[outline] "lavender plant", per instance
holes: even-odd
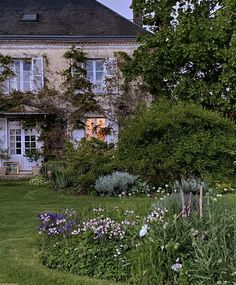
[[[116,171],[118,172],[113,172],[111,175],[101,176],[96,180],[95,184],[95,188],[98,193],[108,195],[110,196],[114,195],[118,195],[123,193],[127,195],[128,191],[134,183],[137,178],[137,176],[132,175],[126,172],[122,172]]]

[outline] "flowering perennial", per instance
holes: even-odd
[[[72,230],[76,223],[74,220],[68,220],[66,216],[67,215],[50,212],[46,212],[42,214],[39,214],[39,219],[41,223],[38,229],[39,229],[39,233],[42,234],[42,233],[46,234],[50,237],[57,235],[63,234],[63,236],[66,236],[70,234]]]
[[[50,212],[46,212],[39,215],[40,224],[38,228],[40,234],[45,234],[50,237],[62,235],[61,236],[65,237],[72,236],[77,236],[81,234],[86,232],[92,234],[94,239],[105,237],[109,239],[123,239],[125,235],[127,227],[131,226],[135,226],[137,223],[137,216],[136,220],[132,219],[128,219],[127,215],[128,216],[132,216],[135,212],[127,210],[125,213],[126,218],[120,222],[118,222],[113,219],[109,217],[104,217],[103,215],[99,215],[95,218],[92,218],[88,220],[83,222],[79,221],[76,217],[76,212],[72,209],[66,209],[63,214],[56,213]],[[105,210],[101,208],[95,208],[91,211],[97,214],[101,213]]]

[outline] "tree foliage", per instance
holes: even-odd
[[[183,103],[174,104],[173,102],[163,100],[159,100],[158,102],[142,112],[132,120],[121,133],[118,149],[119,158],[123,162],[123,166],[133,173],[139,174],[149,181],[156,183],[164,183],[193,176],[203,179],[210,178],[218,178],[232,177],[234,173],[234,162],[236,158],[236,129],[235,125],[231,120],[222,117],[218,114],[214,112],[205,110],[195,104]]]
[[[155,1],[147,0],[133,0],[132,7],[137,14],[143,13],[144,22],[152,32],[149,35],[143,36],[139,39],[140,47],[135,51],[133,59],[128,61],[123,70],[127,81],[135,80],[138,76],[142,76],[151,94],[156,97],[163,96],[176,100],[183,100],[197,102],[210,109],[222,111],[226,116],[235,116],[236,80],[236,3],[234,0],[230,0],[174,1],[159,0]]]

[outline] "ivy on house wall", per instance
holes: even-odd
[[[43,115],[39,116],[40,120],[41,134],[40,138],[43,142],[43,150],[45,158],[62,158],[63,156],[65,142],[68,138],[68,129],[81,126],[85,113],[99,111],[100,108],[95,99],[92,90],[92,86],[86,77],[86,71],[85,67],[86,57],[84,52],[80,49],[73,47],[64,55],[68,62],[68,68],[61,73],[65,80],[61,87],[61,91],[59,91],[54,88],[49,88],[47,85],[37,93],[29,92],[21,92],[15,90],[6,96],[1,89],[0,94],[0,112],[37,112]],[[9,56],[0,55],[0,63],[1,69],[0,82],[1,84],[6,80],[15,75],[13,71],[9,68],[12,60]],[[28,127],[31,122],[35,125],[35,121],[28,120],[24,118],[24,122]]]
[[[93,88],[94,87],[87,77],[86,65],[87,57],[83,50],[72,46],[64,55],[69,67],[61,72],[63,80],[59,90],[55,88],[50,88],[49,80],[44,77],[45,86],[38,93],[14,91],[7,95],[0,91],[0,112],[25,112],[40,113],[38,119],[33,119],[22,118],[24,126],[28,128],[35,126],[35,120],[38,120],[37,123],[41,130],[40,140],[43,141],[43,151],[45,159],[59,159],[63,158],[65,141],[68,140],[73,129],[79,129],[84,127],[85,117],[94,114],[108,118],[111,122],[115,122],[121,128],[126,120],[135,115],[140,106],[147,103],[150,97],[143,82],[139,78],[131,83],[123,80],[122,74],[125,62],[127,62],[127,55],[121,52],[115,53],[113,59],[109,58],[105,60],[105,69],[107,73],[105,80],[104,92],[99,95],[94,95]],[[14,72],[10,68],[12,60],[9,56],[4,56],[0,54],[0,64],[1,68],[0,77],[0,85],[6,80],[14,76]],[[44,54],[44,60],[46,63],[47,73],[50,74],[50,63]],[[101,130],[106,135],[112,132],[110,126],[106,127]]]

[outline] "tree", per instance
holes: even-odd
[[[121,133],[118,145],[118,154],[124,168],[128,169],[132,173],[141,175],[145,179],[156,184],[169,182],[177,180],[180,181],[184,178],[195,177],[202,180],[209,179],[224,179],[233,177],[235,169],[234,162],[236,159],[236,125],[229,119],[225,118],[214,112],[206,110],[197,105],[188,103],[180,103],[176,104],[172,102],[160,99],[157,103],[142,111],[138,116],[134,117]]]
[[[143,14],[143,22],[148,26],[152,33],[139,38],[140,47],[135,52],[132,60],[127,61],[126,65],[123,69],[124,74],[127,81],[135,80],[138,76],[142,76],[148,88],[149,92],[156,97],[164,96],[173,100],[184,100],[192,102],[197,102],[206,108],[223,112],[227,117],[235,117],[236,79],[236,35],[235,31],[236,23],[236,2],[232,0],[205,0],[199,1],[133,0],[132,6],[135,12],[139,14]]]

